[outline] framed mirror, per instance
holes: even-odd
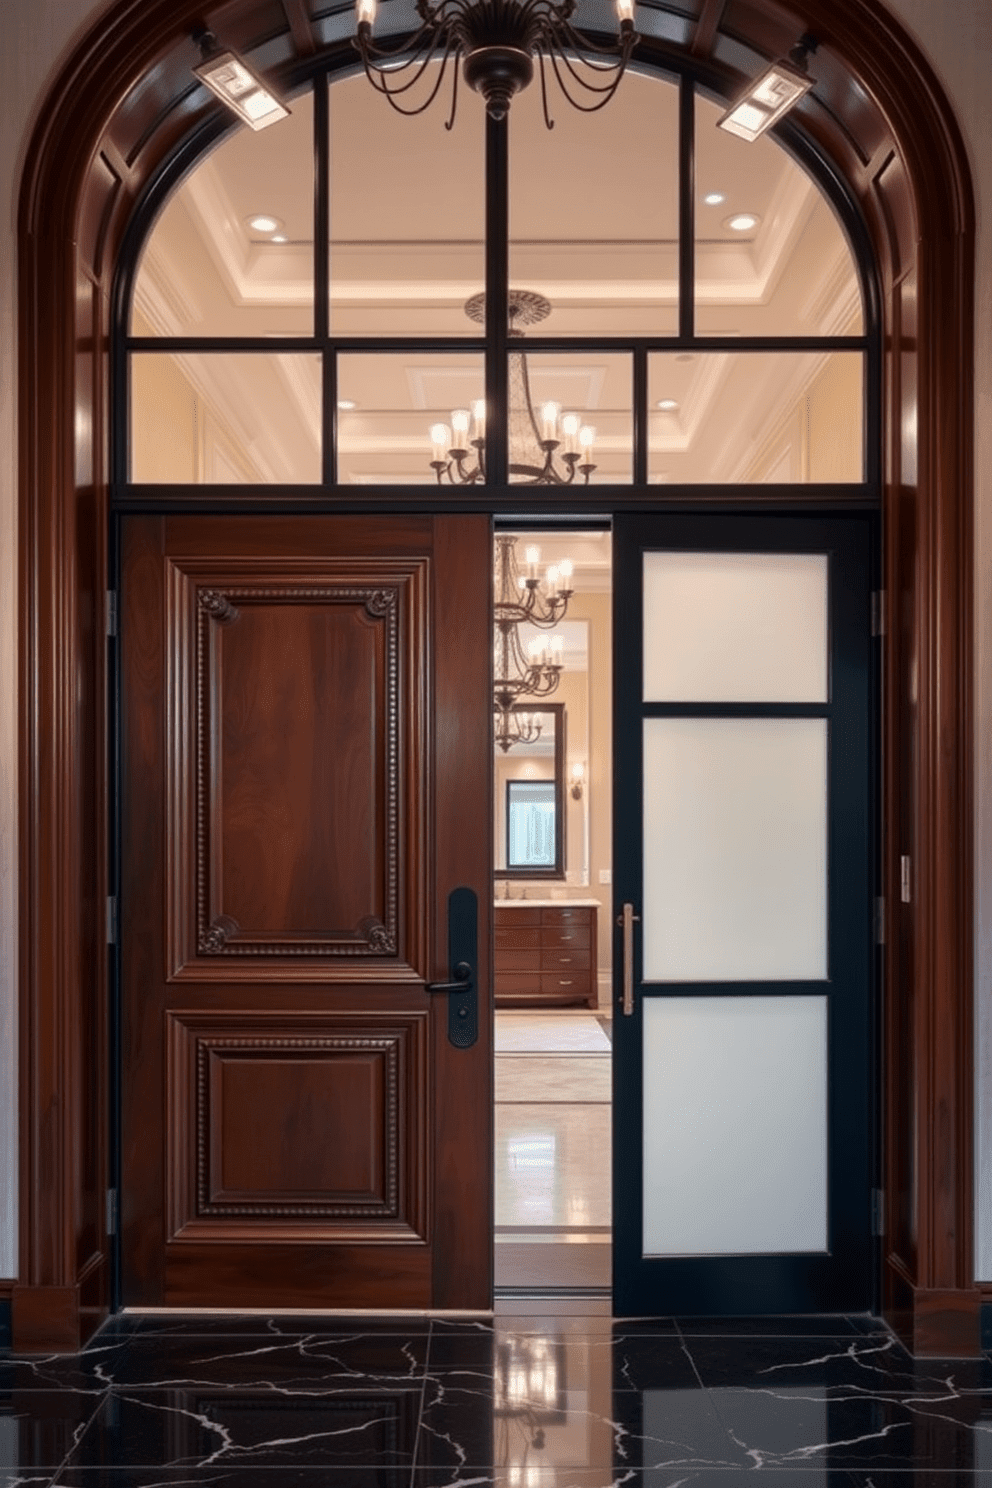
[[[537,704],[533,707],[520,705],[512,711],[520,717],[522,739],[505,752],[498,751],[495,763],[496,854],[495,877],[519,879],[565,879],[565,704]]]

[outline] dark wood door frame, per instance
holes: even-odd
[[[693,54],[732,93],[741,80],[719,58],[750,53],[754,72],[809,30],[818,37],[817,86],[800,108],[803,127],[859,201],[876,254],[884,333],[883,517],[887,632],[882,726],[884,883],[886,910],[883,1079],[884,1183],[888,1221],[882,1280],[885,1312],[917,1353],[974,1353],[978,1346],[979,1293],[973,1283],[972,778],[972,573],[974,209],[966,152],[952,111],[930,66],[901,26],[872,0],[729,0],[681,53],[660,39],[642,43],[646,62]],[[106,919],[108,807],[104,600],[107,578],[110,314],[117,249],[139,194],[160,163],[201,118],[189,71],[197,55],[189,34],[206,20],[233,46],[250,52],[264,40],[264,67],[290,75],[328,47],[322,21],[304,25],[300,7],[265,0],[118,0],[95,23],[52,86],[28,149],[19,208],[20,750],[20,1267],[13,1293],[14,1342],[21,1348],[71,1349],[98,1324],[108,1307],[108,1072]],[[912,904],[899,902],[900,857],[912,860]]]

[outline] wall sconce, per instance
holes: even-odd
[[[216,38],[208,29],[194,33],[193,40],[200,46],[203,61],[193,69],[194,74],[252,130],[258,131],[289,115],[289,111],[269,90],[261,77],[235,52],[218,49]]]
[[[751,143],[779,120],[812,88],[814,80],[806,72],[807,55],[817,50],[817,40],[806,33],[790,51],[788,60],[781,59],[773,64],[718,121],[718,126]]]
[[[585,761],[575,761],[571,767],[570,776],[570,792],[573,799],[578,800],[582,798],[585,773]]]

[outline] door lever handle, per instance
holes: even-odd
[[[437,982],[425,984],[425,991],[429,993],[446,994],[463,993],[472,979],[472,967],[467,961],[459,961],[454,968],[455,980],[447,982]]]

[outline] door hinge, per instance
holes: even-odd
[[[116,945],[118,937],[118,901],[115,895],[107,896],[106,907],[106,939],[108,945]]]
[[[881,1189],[873,1188],[871,1200],[871,1217],[872,1235],[878,1237],[885,1235],[885,1195]]]
[[[885,635],[885,605],[886,591],[879,590],[871,592],[871,633],[873,637],[880,637]]]
[[[907,855],[902,855],[900,859],[900,897],[902,903],[907,904],[911,903],[911,858]]]
[[[885,942],[885,899],[882,895],[875,898],[875,913],[874,938],[876,946],[883,946]]]
[[[111,638],[116,637],[118,633],[118,596],[116,591],[109,589],[106,593],[106,635]]]
[[[116,1236],[118,1223],[118,1191],[114,1188],[107,1188],[106,1193],[106,1235],[111,1236]]]

